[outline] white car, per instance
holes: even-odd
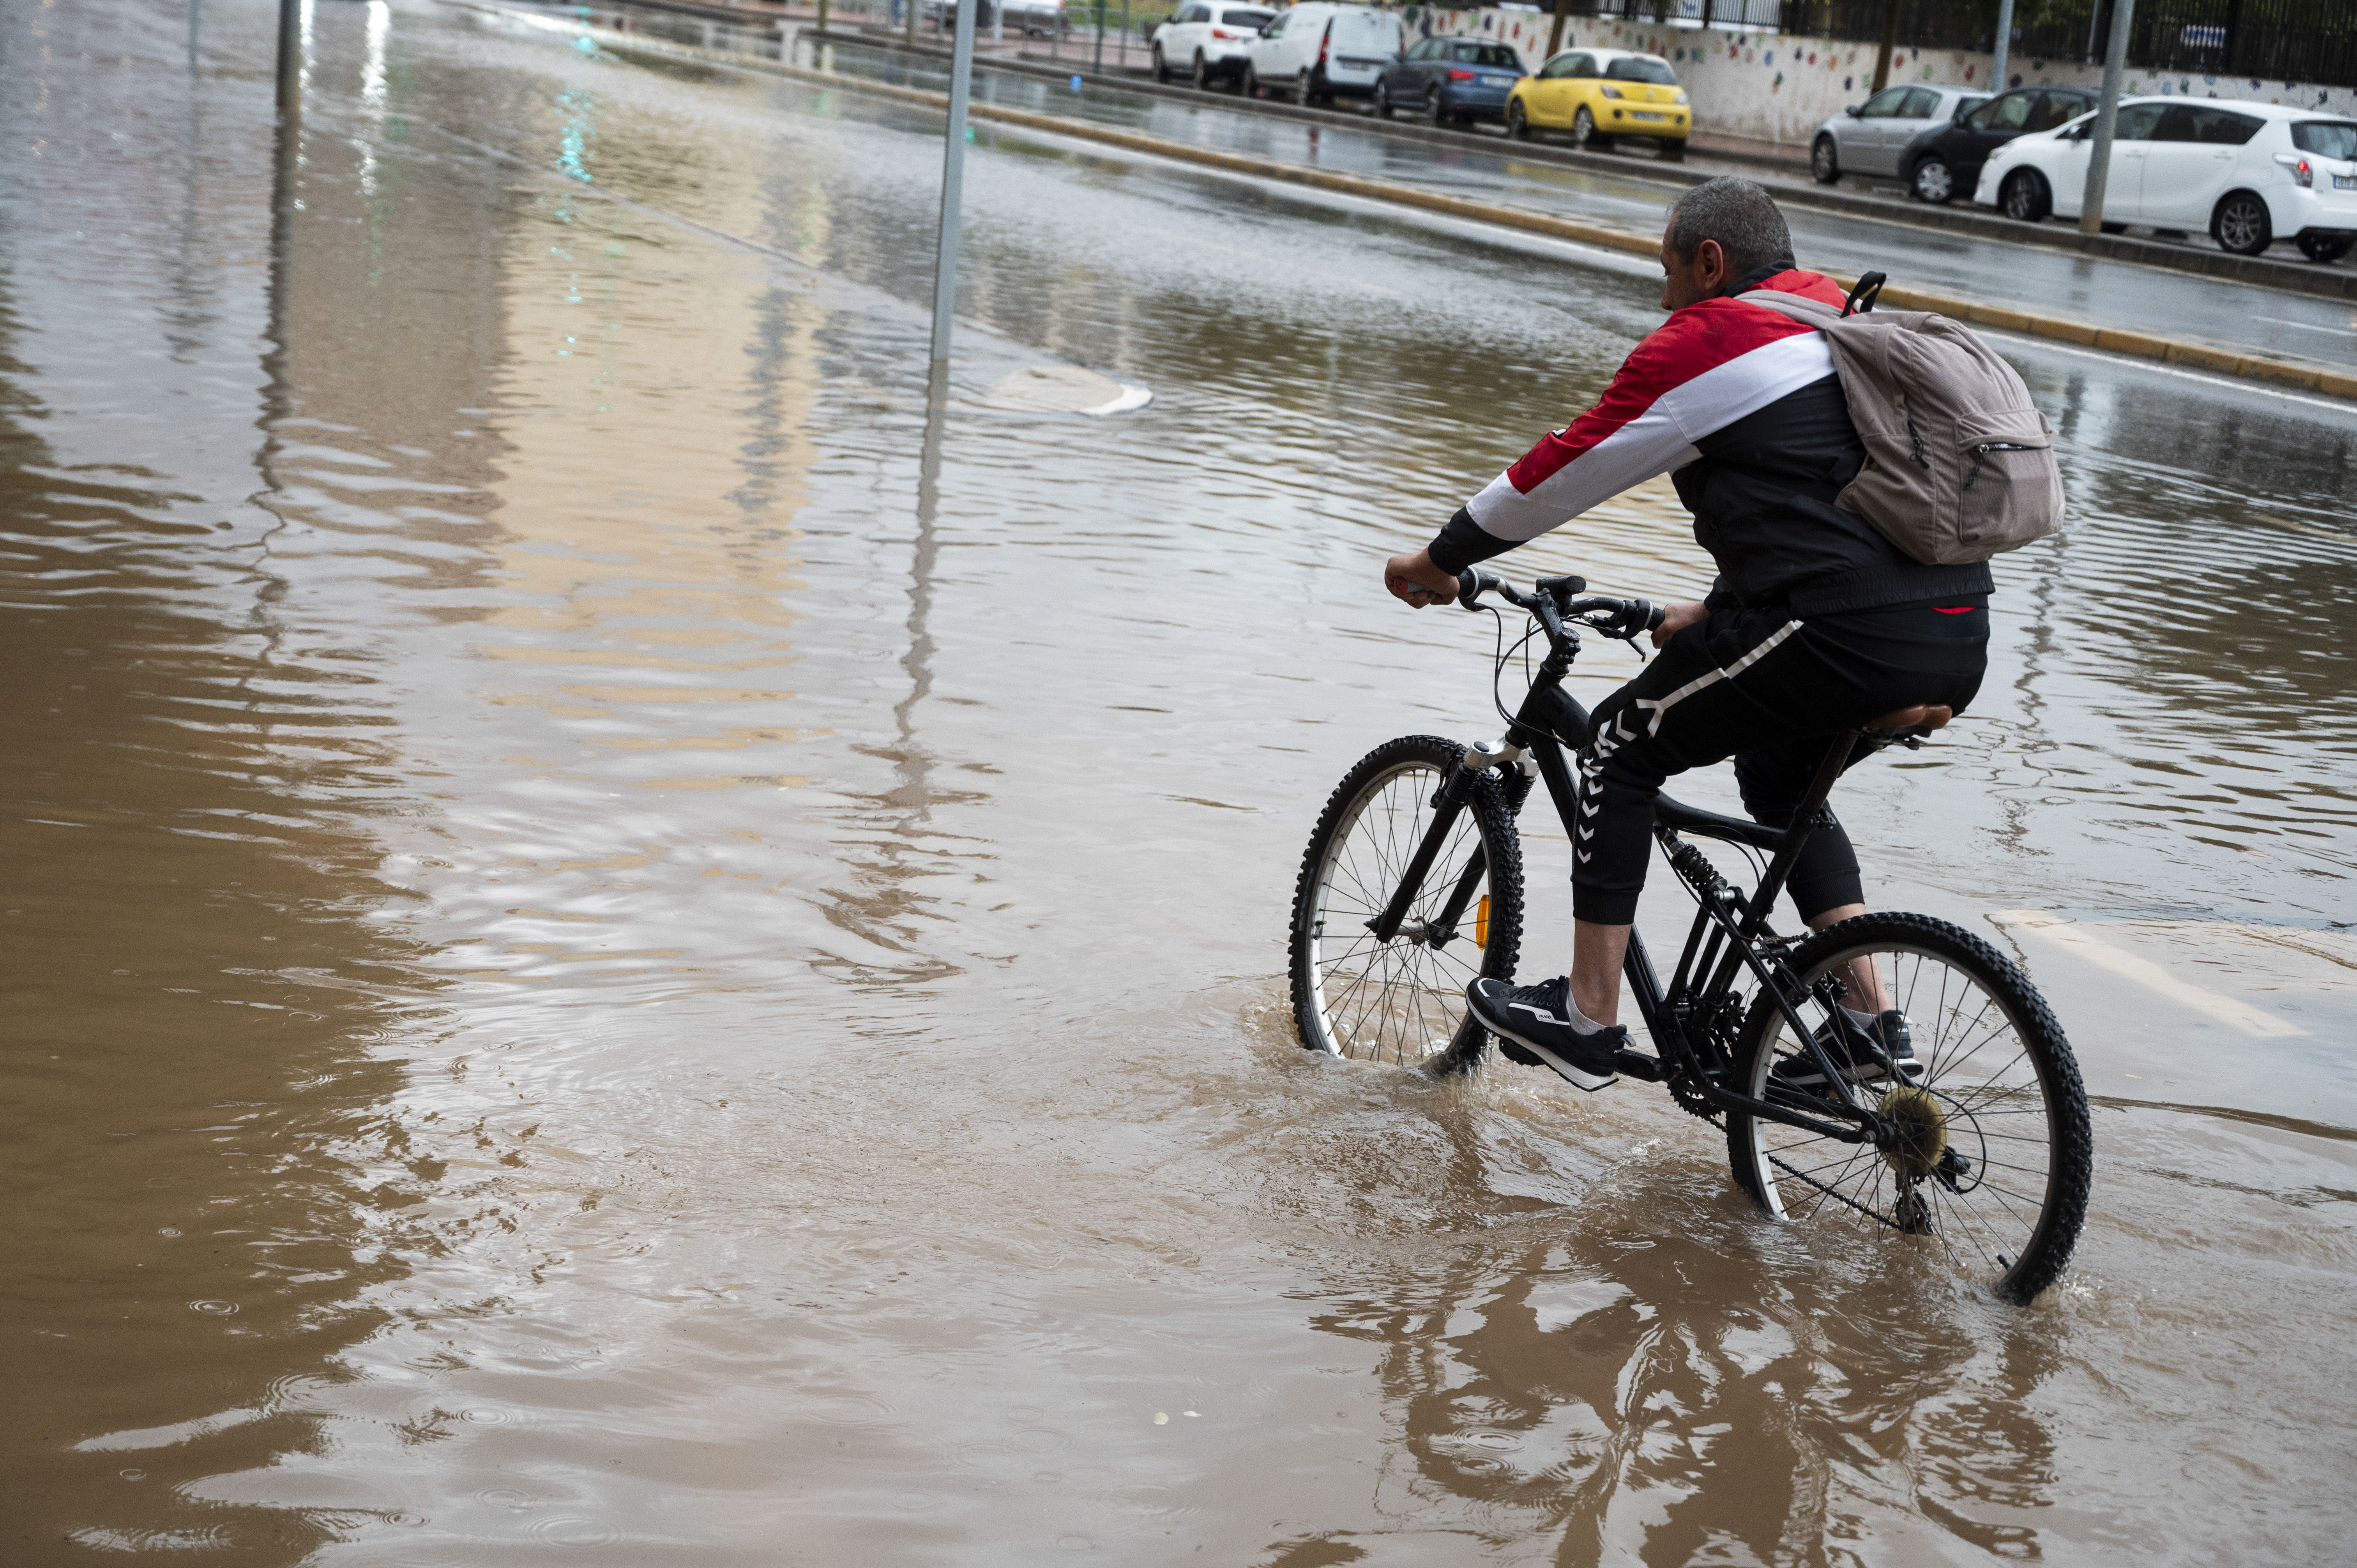
[[[2251,102],[2173,98],[2124,99],[2118,110],[2103,212],[2107,227],[2138,225],[2183,233],[2205,229],[2228,252],[2257,256],[2277,239],[2290,238],[2311,262],[2335,262],[2357,244],[2357,122],[2309,110]],[[2051,131],[2019,137],[1997,148],[1984,166],[1974,199],[2023,221],[2081,216],[2095,117],[2089,113]]]
[[[1845,175],[1898,177],[1901,153],[1920,131],[1951,123],[1958,115],[1989,100],[1990,91],[1951,86],[1907,85],[1891,87],[1824,121],[1811,136],[1811,171],[1819,183],[1833,184]]]
[[[1249,45],[1243,77],[1244,95],[1256,98],[1267,90],[1286,92],[1298,103],[1330,102],[1337,95],[1369,96],[1381,72],[1401,57],[1403,42],[1399,13],[1363,6],[1309,1],[1282,10]]]
[[[1166,84],[1174,74],[1186,73],[1198,89],[1208,89],[1216,81],[1234,81],[1242,77],[1251,40],[1276,16],[1273,6],[1222,4],[1212,0],[1187,0],[1171,18],[1154,33],[1152,48],[1154,79]]]

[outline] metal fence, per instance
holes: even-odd
[[[2345,0],[2136,0],[2131,21],[2127,59],[2129,66],[2220,77],[2308,82],[2327,86],[2357,85],[2357,6]],[[1991,50],[1995,40],[1996,0],[1783,0],[1780,25],[1785,32],[1865,41],[1879,40],[1889,4],[1897,4],[1897,43],[1909,48]],[[2111,0],[2017,0],[2011,55],[2021,60],[2100,61],[2109,37]]]

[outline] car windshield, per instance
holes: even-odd
[[[1971,115],[1969,124],[1972,129],[1986,132],[2018,130],[2025,128],[2033,102],[2039,95],[2034,92],[2014,92],[2007,95],[1981,107]]]
[[[1510,47],[1493,44],[1460,43],[1453,47],[1453,59],[1458,62],[1520,70],[1520,59]]]
[[[2321,156],[2343,160],[2357,159],[2357,123],[2340,121],[2295,122],[2289,129],[2293,142],[2298,150]]]
[[[1603,73],[1607,79],[1660,84],[1674,84],[1674,78],[1666,63],[1650,57],[1631,56],[1613,59],[1607,65]]]

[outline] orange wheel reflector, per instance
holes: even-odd
[[[1490,896],[1485,894],[1480,897],[1476,911],[1475,930],[1477,947],[1486,949],[1490,910]]]

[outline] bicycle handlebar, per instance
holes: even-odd
[[[1574,597],[1587,586],[1583,577],[1569,575],[1538,579],[1527,595],[1493,575],[1475,568],[1458,575],[1458,603],[1469,611],[1480,607],[1476,602],[1482,593],[1491,592],[1537,618],[1553,636],[1563,636],[1565,620],[1576,619],[1606,636],[1630,640],[1661,627],[1666,616],[1665,608],[1642,598]]]

